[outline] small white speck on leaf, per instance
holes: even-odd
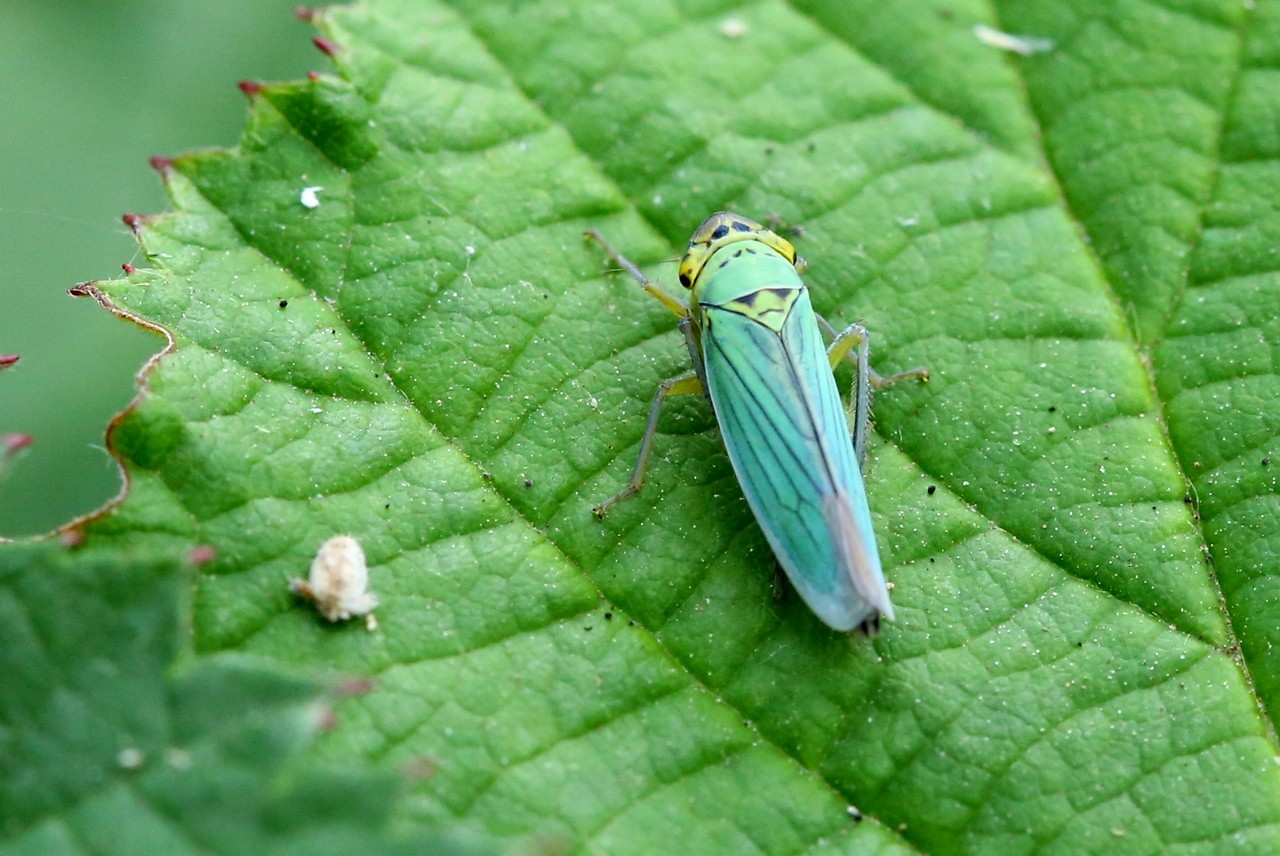
[[[1000,31],[982,24],[974,25],[973,32],[980,42],[988,46],[1015,53],[1023,56],[1027,56],[1052,50],[1056,44],[1051,39],[1014,35]]]
[[[189,769],[192,765],[192,757],[188,751],[175,747],[169,747],[165,753],[165,762],[172,768],[182,770]]]
[[[302,189],[299,200],[302,205],[309,209],[315,209],[321,205],[318,195],[324,188],[321,186],[307,186]]]
[[[116,759],[117,763],[121,768],[132,770],[140,768],[145,762],[145,755],[141,750],[135,747],[128,747],[120,750],[117,754]]]
[[[311,566],[308,580],[293,578],[289,584],[290,590],[314,603],[318,611],[327,619],[334,622],[346,620],[356,616],[366,616],[366,626],[371,630],[376,628],[376,619],[371,621],[371,613],[378,603],[377,597],[368,590],[368,570],[364,553],[357,539],[346,535],[330,537],[320,548]]]
[[[747,23],[741,19],[736,17],[729,17],[720,22],[719,29],[720,33],[725,37],[731,39],[737,39],[742,37],[748,32],[749,28]]]

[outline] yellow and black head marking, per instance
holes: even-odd
[[[730,243],[741,241],[757,241],[770,247],[786,258],[793,265],[797,264],[796,250],[791,243],[763,225],[734,213],[721,211],[711,215],[695,230],[679,268],[679,281],[686,288],[692,288],[706,263],[715,252]]]

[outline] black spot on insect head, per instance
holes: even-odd
[[[729,229],[728,227],[722,224],[713,231],[711,235],[711,239],[719,239],[728,235]],[[736,222],[735,227],[738,225]]]
[[[681,273],[679,276],[679,280],[682,286],[686,288],[686,289],[691,288],[691,283],[689,278],[687,274]]]
[[[744,221],[738,220],[732,222],[732,227],[735,231],[742,232],[748,232],[752,231],[752,226]]]

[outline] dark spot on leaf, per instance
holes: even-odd
[[[278,304],[279,308],[283,309],[287,308],[288,304],[288,299],[281,299]]]
[[[612,620],[613,616],[614,615],[610,612],[605,612],[603,617],[607,620]]]
[[[927,489],[927,494],[931,496],[935,494],[937,487],[936,485],[930,485]]]

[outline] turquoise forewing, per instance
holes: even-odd
[[[878,614],[893,616],[875,542],[863,482],[849,434],[848,423],[808,294],[798,276],[790,285],[800,290],[779,333],[751,318],[702,298],[705,325],[702,336],[705,378],[729,456],[749,504],[790,580],[810,608],[832,628],[849,631]]]

